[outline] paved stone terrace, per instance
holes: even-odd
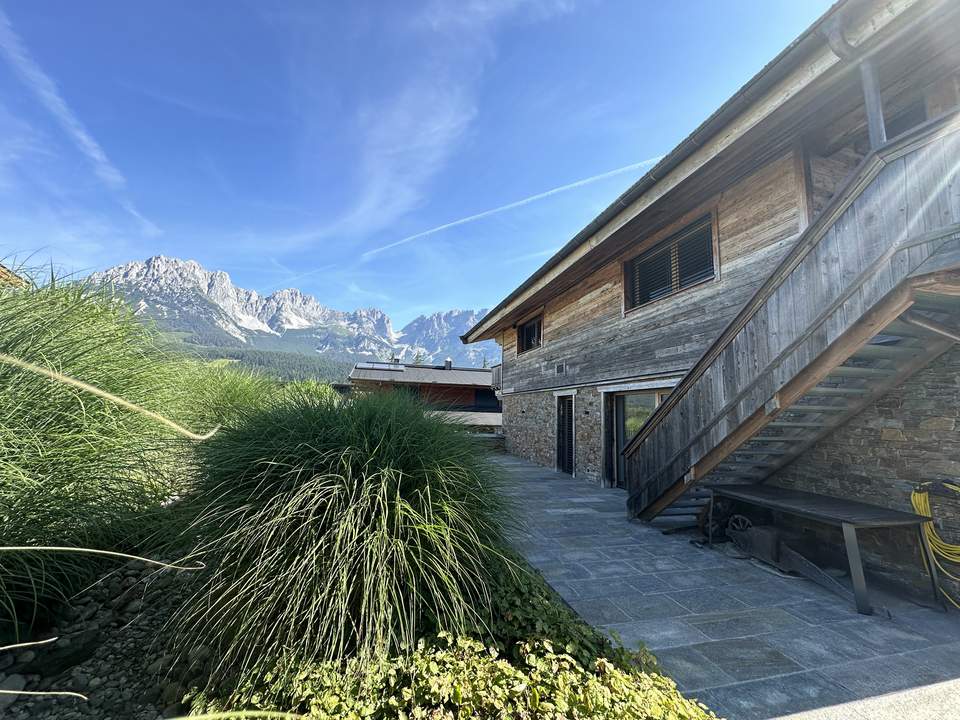
[[[883,603],[893,616],[860,616],[847,602],[805,579],[784,577],[750,560],[732,556],[729,545],[698,549],[685,534],[665,536],[656,528],[625,518],[625,493],[561,474],[511,456],[501,456],[509,475],[507,493],[515,500],[521,525],[512,536],[512,542],[583,619],[610,634],[616,633],[627,646],[647,645],[686,695],[698,698],[728,720],[756,720],[788,717],[794,720],[935,720],[960,717],[960,613],[947,614],[873,593],[875,605]]]

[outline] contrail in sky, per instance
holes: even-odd
[[[454,227],[467,224],[497,214],[573,189],[586,185],[623,173],[653,164],[660,160],[662,156],[658,156],[564,185],[527,197],[523,199],[440,225],[435,227],[406,237],[362,253],[361,257],[364,261],[386,250],[409,243],[413,241]]]

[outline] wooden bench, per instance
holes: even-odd
[[[721,497],[771,510],[806,518],[841,528],[852,581],[856,608],[861,614],[872,614],[862,563],[857,535],[857,529],[905,526],[916,526],[923,556],[930,576],[931,586],[936,602],[943,608],[935,560],[923,530],[923,523],[930,521],[929,517],[913,513],[889,509],[866,503],[801,491],[758,484],[709,485],[711,495],[709,528],[712,542],[712,515],[714,498]]]

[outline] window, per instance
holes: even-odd
[[[712,216],[707,215],[633,259],[627,261],[624,266],[625,301],[626,309],[632,309],[678,292],[682,290],[715,277]]]
[[[542,324],[542,315],[520,325],[517,330],[517,341],[518,353],[522,353],[541,346]]]

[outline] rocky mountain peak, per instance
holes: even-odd
[[[449,356],[456,364],[469,366],[496,362],[500,351],[492,341],[464,347],[458,338],[486,311],[449,310],[418,317],[396,332],[389,317],[382,309],[372,307],[349,311],[331,309],[297,288],[287,288],[262,296],[255,291],[237,287],[226,272],[206,269],[196,261],[158,255],[142,261],[128,262],[91,275],[90,283],[111,285],[126,297],[138,314],[155,320],[161,329],[185,335],[190,342],[203,345],[245,345],[261,349],[284,350],[308,354],[321,353],[341,359],[362,360],[395,356],[408,361],[416,357],[439,363]]]

